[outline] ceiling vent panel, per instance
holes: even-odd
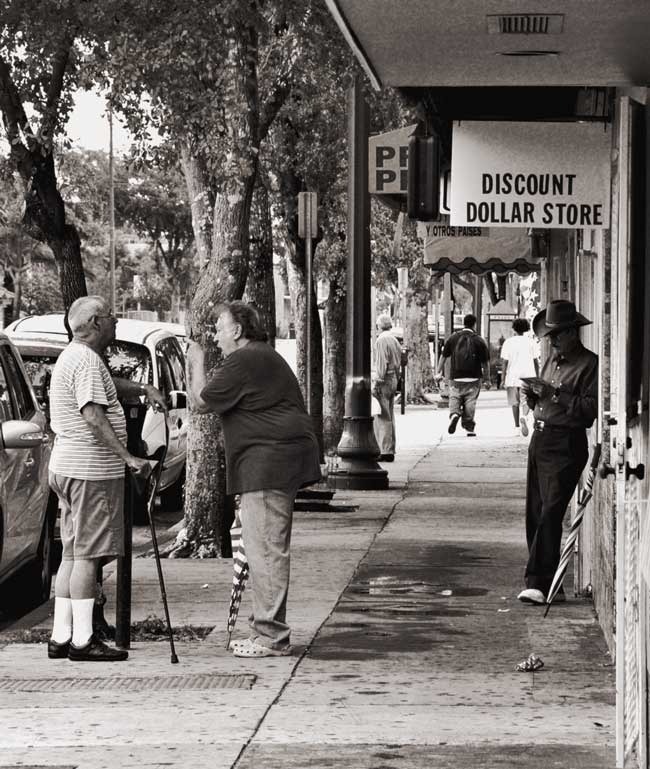
[[[493,34],[517,34],[521,35],[538,34],[559,34],[563,31],[564,14],[508,14],[504,15],[487,15],[488,33]]]

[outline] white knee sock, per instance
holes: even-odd
[[[55,601],[53,627],[51,639],[57,643],[65,643],[70,640],[72,633],[72,603],[70,598],[56,596]]]
[[[72,629],[72,642],[74,646],[79,647],[84,646],[88,643],[93,631],[92,623],[93,609],[95,602],[94,598],[88,599],[74,599],[71,601],[73,618]]]

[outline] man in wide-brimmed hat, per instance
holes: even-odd
[[[529,447],[526,507],[526,529],[529,557],[525,574],[526,588],[517,597],[526,603],[544,604],[559,560],[563,519],[588,457],[586,430],[592,425],[597,415],[598,356],[581,345],[579,327],[592,323],[576,310],[574,303],[566,300],[555,300],[533,318],[533,330],[538,337],[550,339],[551,352],[543,367],[540,379],[523,384],[528,404],[534,411],[534,430]],[[560,592],[554,601],[564,600]]]

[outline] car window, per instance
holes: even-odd
[[[13,351],[8,347],[3,345],[0,349],[0,353],[9,391],[13,395],[14,405],[14,418],[23,419],[27,419],[32,416],[35,411],[35,405],[30,391]]]
[[[186,387],[184,358],[178,341],[174,338],[169,338],[160,342],[157,346],[157,354],[161,353],[166,362],[171,389],[185,391]]]
[[[156,347],[156,364],[158,368],[159,389],[166,395],[175,389],[172,371],[163,345],[159,343]]]
[[[17,418],[15,408],[11,397],[10,390],[5,371],[5,367],[4,364],[0,366],[0,421],[4,422],[13,419]]]
[[[108,347],[105,353],[105,360],[112,376],[131,380],[141,384],[153,383],[153,374],[151,367],[150,355],[148,349],[143,345],[121,341],[117,341]]]
[[[46,399],[49,394],[50,383],[52,371],[58,356],[50,355],[32,354],[21,350],[21,355],[25,369],[36,394],[38,399],[42,400]]]

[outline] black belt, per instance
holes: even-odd
[[[541,432],[565,433],[584,432],[585,428],[581,427],[569,427],[549,424],[543,420],[535,419],[533,427],[536,431]]]

